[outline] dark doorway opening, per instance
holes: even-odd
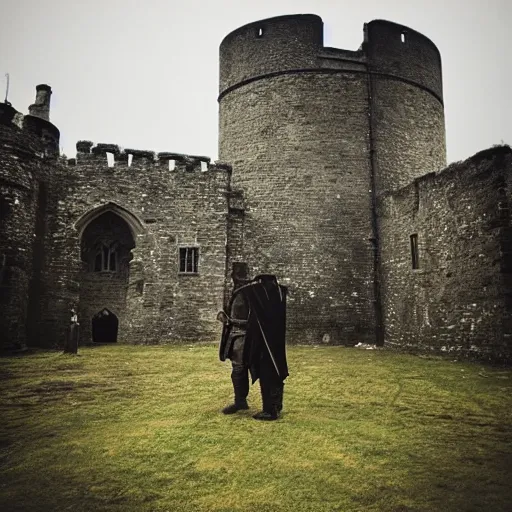
[[[92,340],[96,343],[113,343],[117,341],[118,327],[118,319],[116,315],[107,309],[104,309],[95,315],[92,320]]]

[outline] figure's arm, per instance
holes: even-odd
[[[222,310],[218,312],[216,319],[224,324],[228,326],[232,325],[237,326],[245,326],[247,323],[247,319],[242,319],[229,317],[223,310]]]
[[[218,312],[216,319],[224,324],[229,324],[230,322],[229,316],[222,310]]]

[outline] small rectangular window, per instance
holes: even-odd
[[[411,235],[410,236],[411,256],[412,262],[412,269],[418,269],[419,267],[419,262],[418,241],[418,236],[417,234],[413,234]]]
[[[179,273],[198,274],[199,249],[198,247],[180,247],[179,250]]]
[[[406,32],[404,31],[402,32],[401,33],[401,42],[404,43],[406,42]]]

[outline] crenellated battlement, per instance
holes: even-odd
[[[320,73],[348,73],[377,74],[395,80],[411,83],[432,93],[442,102],[441,60],[439,51],[433,42],[422,34],[406,26],[384,20],[374,20],[363,25],[363,41],[358,50],[354,51],[324,46],[323,21],[318,15],[300,14],[266,19],[247,24],[226,35],[220,46],[220,77],[219,100],[231,92],[255,81],[272,79],[280,75]]]
[[[107,153],[111,153],[115,156],[119,155],[120,151],[119,145],[113,144],[98,143],[96,146],[92,147],[92,151],[91,149],[92,154],[99,156],[106,155]]]
[[[220,162],[212,164],[210,157],[198,155],[191,155],[174,152],[161,152],[157,153],[150,150],[146,150],[127,148],[123,148],[116,144],[108,143],[97,143],[87,140],[81,140],[76,143],[77,154],[76,158],[68,159],[68,165],[72,166],[89,164],[93,162],[103,164],[109,168],[122,166],[131,167],[142,167],[147,168],[148,166],[161,167],[168,167],[170,171],[177,171],[181,170],[192,171],[199,171],[203,172],[213,170],[231,172],[231,167]]]

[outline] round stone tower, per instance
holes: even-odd
[[[59,131],[48,119],[50,86],[42,85],[37,88],[39,103],[42,110],[23,117],[8,103],[0,103],[0,306],[0,352],[15,349],[23,349],[34,333],[40,286],[40,277],[43,258],[43,241],[46,222],[44,217],[47,191],[46,181],[59,151]],[[44,98],[40,92],[40,88],[45,92]]]
[[[18,113],[9,103],[0,103],[0,138],[1,148],[0,155],[0,309],[0,351],[25,348],[27,335],[26,331],[29,289],[32,272],[32,252],[36,205],[35,200],[36,181],[34,176],[39,160],[36,147],[24,131],[14,123]]]
[[[377,194],[404,185],[413,178],[444,166],[444,126],[439,55],[434,45],[420,34],[390,22],[374,21],[365,26],[365,41],[358,51],[323,47],[323,21],[316,15],[292,15],[268,19],[245,25],[226,36],[220,47],[220,97],[219,159],[233,165],[233,187],[243,189],[246,199],[243,250],[237,257],[247,262],[253,275],[264,272],[275,273],[290,290],[288,326],[291,341],[355,343],[359,341],[374,343],[379,330],[378,243]],[[398,43],[387,40],[390,32],[398,38]]]
[[[418,177],[431,172],[440,170],[446,166],[445,130],[442,81],[441,57],[437,47],[425,36],[409,28],[383,20],[376,20],[365,25],[365,47],[369,70],[372,147],[375,156],[374,169],[377,193],[402,187]]]

